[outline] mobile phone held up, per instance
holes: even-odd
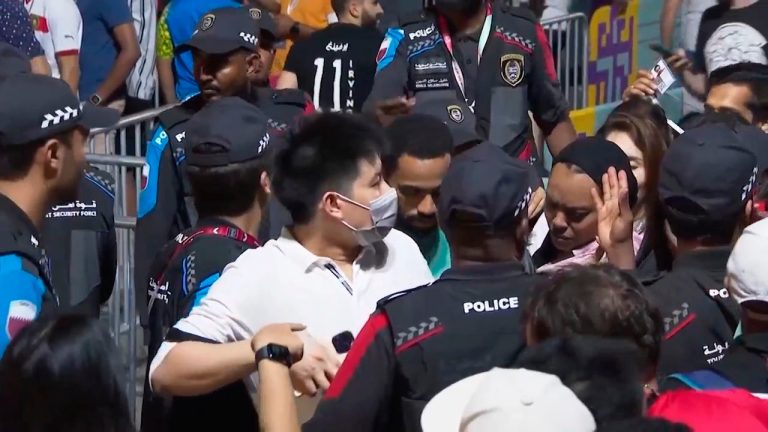
[[[649,48],[659,54],[665,59],[673,55],[675,55],[675,52],[662,46],[662,45],[653,43],[655,44],[649,44]]]

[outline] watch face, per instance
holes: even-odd
[[[275,344],[269,344],[268,346],[269,354],[269,358],[272,359],[281,361],[290,362],[291,357],[290,352],[287,347],[281,345]]]

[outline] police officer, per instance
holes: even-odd
[[[377,310],[362,329],[314,416],[304,427],[305,431],[353,430],[358,431],[419,431],[421,412],[427,401],[444,388],[461,379],[496,366],[511,365],[525,345],[521,316],[531,288],[540,279],[526,273],[520,260],[524,253],[528,231],[527,208],[532,191],[529,185],[529,166],[511,158],[490,143],[481,143],[456,157],[442,183],[438,206],[438,219],[448,238],[452,255],[452,265],[435,283],[380,301]]]
[[[529,111],[544,132],[551,151],[555,155],[575,138],[575,131],[570,121],[568,104],[560,90],[549,45],[541,26],[528,8],[512,8],[509,0],[425,0],[426,9],[418,14],[402,16],[400,27],[388,31],[378,53],[378,68],[373,90],[366,103],[366,111],[375,113],[382,123],[388,123],[392,116],[408,112],[426,93],[447,93],[456,96],[457,105],[475,111],[477,132],[513,156],[533,162],[537,154],[532,143]]]
[[[180,50],[193,49],[196,78],[201,89],[200,93],[159,116],[159,126],[148,145],[147,160],[143,175],[146,181],[140,195],[135,250],[135,280],[146,281],[151,260],[164,243],[183,230],[193,226],[197,219],[192,202],[190,187],[183,173],[186,158],[184,144],[188,120],[209,101],[226,96],[240,96],[255,104],[267,114],[274,134],[281,133],[308,109],[308,100],[302,92],[295,90],[277,91],[254,89],[254,83],[264,83],[269,67],[262,60],[272,61],[265,55],[272,53],[273,47],[259,48],[260,42],[270,40],[265,34],[274,30],[268,14],[256,8],[222,8],[213,10],[202,17],[192,38]],[[140,301],[137,305],[142,317],[146,315],[146,304]],[[272,220],[273,224],[282,226],[282,220]],[[278,216],[285,216],[281,211]]]
[[[659,196],[668,227],[676,243],[675,257],[671,271],[656,280],[645,281],[650,295],[661,311],[664,319],[664,331],[659,368],[659,376],[713,366],[724,357],[724,349],[733,344],[733,335],[739,322],[739,309],[724,284],[727,262],[733,240],[747,224],[751,214],[752,196],[757,176],[757,161],[755,155],[742,143],[743,136],[724,124],[711,124],[687,131],[673,142],[662,161],[659,179]]]
[[[53,283],[56,287],[61,309],[69,312],[86,314],[98,318],[101,305],[107,301],[113,292],[117,263],[117,250],[114,213],[115,189],[115,180],[109,173],[92,166],[87,166],[83,177],[79,184],[76,200],[51,207],[46,214],[42,230],[42,237],[47,249],[50,260]]]
[[[63,81],[48,77],[24,73],[7,75],[0,83],[0,135],[0,279],[4,282],[0,292],[0,322],[5,327],[0,333],[0,352],[4,351],[11,338],[45,309],[56,307],[57,301],[51,281],[49,263],[38,233],[47,209],[54,204],[68,202],[76,198],[77,189],[85,164],[85,143],[90,128],[111,126],[119,119],[116,111],[90,106],[82,109],[77,98]],[[18,105],[9,101],[25,101]]]
[[[196,208],[200,218],[194,227],[183,232],[163,247],[151,266],[148,288],[150,333],[149,354],[150,363],[163,341],[168,330],[201,302],[226,265],[235,260],[245,250],[258,246],[255,235],[265,208],[268,194],[267,179],[274,137],[268,128],[267,119],[255,106],[238,97],[226,97],[208,104],[189,121],[187,138],[188,154],[186,168]],[[175,398],[171,402],[153,394],[147,382],[145,386],[142,431],[189,430],[215,430],[221,418],[227,418],[228,430],[254,430],[258,428],[251,402],[241,381],[208,395],[191,398]]]

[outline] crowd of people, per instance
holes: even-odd
[[[166,5],[145,1],[0,0],[0,76],[0,306],[0,431],[174,431],[178,430],[351,431],[768,431],[768,241],[768,43],[756,50],[741,37],[724,38],[724,25],[744,37],[756,14],[765,14],[768,0],[723,1],[704,12],[694,54],[669,50],[666,62],[701,106],[674,124],[659,105],[658,76],[642,69],[594,136],[577,136],[553,64],[561,50],[548,42],[538,18],[567,12],[569,2],[532,1],[520,8],[505,0],[427,0],[422,4],[365,0],[235,2],[174,0]],[[84,161],[89,131],[114,125],[122,113],[148,106],[155,91],[172,106],[162,112],[145,148],[133,150],[147,158],[137,199],[134,276],[148,353],[140,421],[130,412],[115,344],[98,320],[100,306],[111,296],[117,258],[114,233],[115,179]],[[673,49],[668,15],[677,13],[680,1],[668,1],[662,12],[662,43]],[[543,144],[554,158],[550,168],[543,163]],[[543,132],[544,142],[534,141],[533,123]],[[160,87],[149,83],[156,64]]]

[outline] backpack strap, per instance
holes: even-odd
[[[732,389],[736,387],[733,383],[718,373],[710,369],[704,369],[685,373],[678,373],[667,376],[667,379],[675,379],[683,383],[690,388],[697,390],[723,390]]]

